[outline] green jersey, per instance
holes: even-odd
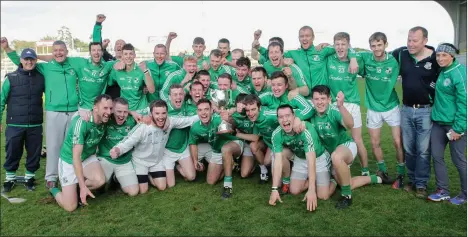
[[[234,126],[238,129],[244,133],[248,134],[252,134],[253,132],[253,122],[250,121],[244,113],[238,113],[237,111],[232,114],[232,118],[234,121]]]
[[[208,143],[211,147],[214,153],[220,153],[223,146],[230,141],[239,140],[238,138],[229,134],[221,134],[219,135],[215,133],[218,131],[218,126],[221,124],[222,120],[220,116],[216,114],[213,114],[211,120],[208,125],[203,124],[202,121],[198,121],[193,124],[190,130],[189,141],[189,145],[197,145],[200,143]]]
[[[148,107],[148,102],[143,92],[144,85],[146,84],[145,79],[145,75],[135,62],[132,71],[120,70],[112,70],[110,77],[109,85],[116,83],[120,86],[121,90],[121,97],[127,100],[129,104],[129,111],[135,111],[140,110]]]
[[[251,92],[253,89],[253,88],[250,76],[247,76],[241,81],[240,82],[237,76],[235,80],[237,86],[236,90],[237,90],[241,93],[247,94],[251,94]]]
[[[149,102],[160,99],[160,92],[162,88],[164,83],[166,82],[168,77],[171,73],[176,71],[180,69],[180,68],[175,62],[169,61],[165,61],[160,65],[158,65],[154,59],[146,61],[147,68],[148,68],[151,74],[152,80],[153,78],[155,88],[155,92],[153,93],[147,93],[146,95],[148,102]]]
[[[365,104],[367,108],[377,112],[385,112],[390,110],[399,105],[399,99],[396,92],[395,87],[398,78],[400,66],[392,54],[388,53],[383,61],[376,61],[373,52],[359,52],[360,57],[358,58],[365,66],[360,70],[360,74],[364,76],[366,83]]]
[[[333,55],[328,57],[327,65],[328,83],[331,93],[332,102],[336,102],[336,97],[339,91],[343,91],[345,98],[345,102],[351,103],[355,104],[360,105],[360,96],[357,84],[357,74],[352,74],[348,72],[349,65],[349,61],[341,61],[336,54]]]
[[[264,143],[271,149],[273,149],[272,140],[272,133],[279,125],[276,113],[276,111],[274,110],[261,109],[258,116],[257,120],[253,123],[253,134],[257,135],[262,136]]]
[[[343,123],[342,117],[338,109],[335,105],[329,105],[325,113],[322,115],[315,113],[311,120],[311,124],[313,125],[321,139],[322,142],[326,149],[330,154],[335,151],[336,147],[347,142],[353,141],[351,137],[347,134],[346,129]]]
[[[442,69],[437,80],[435,88],[435,98],[431,116],[432,120],[444,125],[451,125],[453,130],[454,131],[459,134],[466,133],[467,115],[467,106],[466,102],[467,98],[466,91],[466,83],[467,79],[466,74],[466,67],[458,62],[456,59],[450,66],[442,68]]]
[[[307,85],[304,74],[303,75],[302,70],[295,64],[293,64],[288,67],[290,67],[292,72],[292,76],[296,82],[297,83],[297,87],[307,86]],[[272,79],[271,78],[272,73],[276,71],[282,71],[282,69],[286,66],[283,66],[275,67],[270,60],[263,65],[268,74],[268,78]]]
[[[190,116],[197,115],[197,106],[195,102],[190,98],[186,100],[185,103],[187,116]]]
[[[316,50],[314,45],[312,45],[307,49],[299,48],[301,49],[293,50],[287,52],[284,57],[293,59],[295,64],[297,64],[301,69],[305,76],[308,88],[313,88],[317,85],[327,85],[328,78],[327,73],[327,69],[326,65],[327,57],[335,54],[335,49],[331,46],[326,47],[319,51]],[[348,53],[348,58],[355,58],[355,54],[353,50],[349,48]]]
[[[109,76],[113,68],[115,61],[104,62],[103,59],[98,65],[94,65],[91,58],[87,59],[78,57],[68,57],[67,59],[72,67],[74,68],[77,73],[78,77],[79,106],[79,107],[90,111],[94,105],[94,100],[99,94],[104,94],[109,80]]]
[[[103,137],[105,132],[105,124],[94,124],[94,116],[91,116],[88,122],[84,121],[80,116],[75,116],[71,122],[61,149],[60,154],[60,158],[65,162],[69,164],[73,164],[73,145],[83,145],[83,148],[81,156],[81,160],[84,161],[92,155],[96,153],[98,145]]]
[[[128,152],[123,154],[114,160],[110,156],[110,150],[126,137],[128,134],[136,124],[136,122],[131,115],[127,119],[122,125],[118,125],[113,116],[109,121],[107,125],[104,137],[100,142],[98,148],[97,156],[105,159],[111,163],[116,164],[125,164],[131,161],[132,157],[132,152]]]
[[[184,57],[176,56],[171,56],[172,61],[176,63],[179,67],[183,67],[183,64],[184,58],[188,56],[192,56],[196,57],[195,53],[191,54],[193,55],[185,55]],[[203,55],[199,58],[197,58],[197,66],[199,70],[203,69],[203,62],[205,62],[206,61],[209,65],[209,57],[204,55]]]
[[[187,71],[184,69],[180,69],[168,75],[167,79],[165,80],[164,84],[159,92],[160,94],[160,98],[165,101],[168,102],[169,102],[169,100],[170,86],[174,84],[180,84],[184,79],[187,74]],[[184,86],[186,85],[181,85]]]
[[[220,65],[217,70],[214,70],[211,66],[209,70],[208,69],[210,76],[212,84],[213,82],[217,82],[218,76],[224,73],[226,73],[230,74],[233,78],[234,81],[236,79],[235,72],[234,68],[230,66],[226,65]]]
[[[296,156],[301,159],[306,159],[306,152],[315,152],[316,157],[320,157],[324,153],[325,149],[321,143],[319,138],[315,129],[309,122],[305,122],[306,124],[306,128],[302,133],[296,134],[293,130],[293,134],[289,134],[284,131],[281,126],[278,126],[273,133],[273,139],[272,137],[273,147],[273,153],[281,153],[284,146],[290,149],[294,154]]]
[[[301,120],[305,120],[310,118],[313,114],[315,110],[311,102],[300,95],[295,96],[292,100],[289,100],[286,92],[281,97],[276,97],[271,93],[265,93],[260,96],[261,104],[271,110],[276,110],[279,106],[284,104],[288,104],[292,106],[295,112],[296,116],[298,116]]]
[[[188,145],[188,139],[189,135],[190,127],[186,127],[186,128],[179,129],[173,128],[170,133],[165,148],[175,153],[179,154],[184,152]],[[187,111],[185,102],[184,101],[181,107],[182,108],[177,109],[174,107],[170,101],[169,100],[167,104],[168,108],[168,115],[171,116],[187,116]]]
[[[252,83],[252,94],[254,94],[260,97],[261,96],[264,94],[272,93],[271,87],[266,84],[263,87],[260,91],[257,91],[253,85]]]

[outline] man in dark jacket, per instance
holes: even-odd
[[[43,130],[42,126],[43,120],[43,102],[42,98],[45,88],[45,83],[44,76],[36,70],[37,57],[36,52],[32,49],[27,48],[22,51],[20,59],[20,64],[17,70],[7,74],[3,83],[0,104],[0,121],[5,105],[7,106],[6,131],[5,130],[6,143],[5,147],[6,153],[6,159],[4,165],[6,173],[6,178],[3,186],[5,192],[9,192],[15,184],[16,178],[16,172],[25,146],[27,153],[26,164],[25,185],[28,191],[34,191],[35,173],[39,168],[42,143]]]

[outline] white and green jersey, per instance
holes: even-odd
[[[113,117],[108,122],[104,137],[100,142],[98,148],[97,156],[105,159],[111,163],[116,164],[125,164],[131,161],[132,156],[130,151],[122,155],[115,159],[110,158],[110,150],[127,136],[128,134],[136,124],[136,122],[131,115],[122,125],[118,125]]]
[[[275,97],[272,92],[268,92],[270,93],[265,93],[260,96],[259,97],[261,101],[262,106],[264,106],[271,110],[275,110],[281,105],[288,104],[292,106],[297,117],[298,117],[302,120],[308,119],[316,112],[311,102],[300,95],[295,96],[292,100],[289,100],[286,92],[279,97]]]
[[[377,112],[385,112],[390,110],[399,105],[399,99],[395,90],[395,85],[398,78],[400,66],[392,54],[386,53],[386,58],[382,61],[376,61],[373,52],[366,51],[368,52],[359,52],[360,57],[356,58],[359,60],[365,65],[359,73],[365,77],[366,84],[365,103],[367,108]]]
[[[211,81],[212,83],[217,81],[218,78],[221,74],[226,73],[230,74],[234,80],[238,81],[237,80],[236,72],[234,68],[230,66],[226,65],[220,65],[217,70],[214,70],[211,66],[210,69],[208,71],[210,75]]]
[[[355,104],[360,105],[360,96],[357,84],[357,74],[352,74],[348,72],[349,64],[349,60],[345,61],[341,61],[336,54],[335,54],[328,57],[327,63],[328,85],[330,89],[331,93],[332,102],[336,102],[336,97],[339,91],[343,91],[345,98],[345,102],[351,103]],[[358,66],[362,67],[362,64]]]
[[[144,109],[148,107],[148,102],[146,97],[143,93],[143,89],[146,83],[144,74],[135,62],[132,71],[120,70],[112,70],[110,76],[110,80],[109,85],[114,85],[112,84],[117,83],[121,89],[121,97],[127,100],[129,104],[129,111],[136,111]]]
[[[230,134],[216,134],[218,131],[218,127],[222,121],[221,117],[217,114],[213,114],[209,124],[205,125],[200,121],[194,123],[190,130],[189,141],[189,145],[197,145],[201,143],[208,143],[212,149],[216,153],[221,153],[222,146],[231,141],[238,140],[240,139]]]
[[[293,152],[295,156],[302,159],[306,159],[306,152],[316,152],[316,157],[320,157],[324,153],[325,149],[320,140],[315,129],[309,122],[305,122],[306,124],[306,129],[302,132],[298,134],[293,131],[293,134],[289,134],[284,131],[281,126],[278,126],[273,133],[272,141],[273,143],[273,153],[280,153],[283,151],[283,147],[287,147]]]
[[[325,113],[321,115],[317,113],[315,113],[311,120],[311,124],[313,125],[321,139],[322,142],[326,149],[330,154],[335,151],[336,147],[347,142],[353,141],[351,137],[348,134],[344,125],[342,117],[338,109],[335,105],[329,105]]]
[[[178,154],[183,153],[188,146],[188,142],[190,127],[179,129],[174,129],[170,132],[168,140],[166,145],[166,149],[170,150],[170,151]],[[168,116],[193,116],[198,114],[193,113],[187,109],[187,103],[184,101],[180,109],[175,109],[171,102],[170,101],[167,103],[168,107]]]
[[[264,109],[262,108],[259,113],[257,120],[253,123],[253,133],[262,137],[265,144],[271,149],[273,149],[272,140],[272,133],[279,125],[277,118],[276,110],[270,110]]]
[[[169,74],[163,85],[161,91],[160,89],[159,96],[160,98],[168,103],[170,103],[169,99],[170,87],[171,85],[176,84],[180,84],[184,79],[187,73],[188,72],[184,69],[179,69],[181,70],[178,70]],[[186,85],[181,85],[184,86]]]

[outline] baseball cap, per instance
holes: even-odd
[[[21,58],[23,59],[28,58],[37,59],[37,57],[36,53],[33,49],[29,48],[27,48],[23,50],[21,54]]]

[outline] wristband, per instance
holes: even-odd
[[[278,187],[272,187],[271,190],[272,192],[276,191],[277,192],[278,191]]]
[[[144,72],[145,74],[149,72],[149,70],[147,68]]]

